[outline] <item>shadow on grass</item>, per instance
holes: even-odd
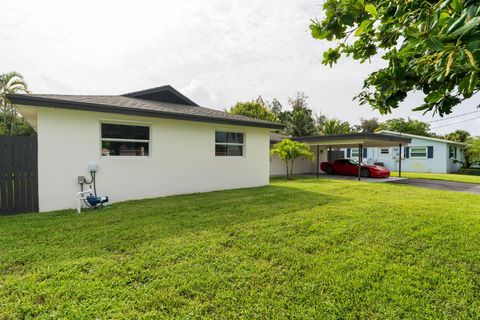
[[[257,220],[270,219],[279,215],[290,214],[335,202],[342,201],[342,198],[324,194],[319,191],[306,190],[300,187],[277,185],[270,186],[174,196],[142,200],[129,201],[115,204],[108,209],[88,212],[78,215],[69,210],[38,214],[24,215],[3,220],[0,229],[3,252],[0,256],[16,255],[15,263],[33,264],[35,260],[58,255],[68,259],[80,257],[96,256],[106,251],[110,252],[127,247],[132,248],[145,242],[156,241],[187,233],[222,230],[231,226]]]

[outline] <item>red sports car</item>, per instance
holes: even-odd
[[[358,175],[358,162],[354,160],[350,159],[338,159],[332,162],[321,162],[320,169],[330,175],[334,174],[356,176]],[[390,171],[384,167],[373,165],[367,165],[362,163],[361,166],[360,173],[362,177],[386,178],[390,176]]]

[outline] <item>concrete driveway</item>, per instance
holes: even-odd
[[[381,182],[393,182],[407,179],[405,178],[393,177],[389,177],[387,178],[361,178],[361,181],[364,182],[383,183]],[[319,178],[325,178],[330,179],[343,180],[358,181],[358,177],[357,176],[353,176],[333,175],[328,175],[324,173],[320,173]]]
[[[480,184],[467,183],[447,181],[439,180],[417,179],[404,179],[406,180],[389,181],[392,183],[408,185],[432,189],[454,191],[467,193],[480,194]]]

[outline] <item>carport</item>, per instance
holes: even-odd
[[[328,149],[328,161],[331,161],[332,149],[335,148],[359,148],[358,163],[358,180],[361,181],[361,165],[363,158],[363,148],[374,147],[399,147],[399,177],[401,177],[401,166],[402,158],[401,154],[402,146],[405,146],[411,143],[411,138],[395,136],[386,134],[374,133],[356,133],[352,134],[330,135],[300,137],[294,138],[295,141],[304,142],[311,146],[316,147],[316,176],[319,177],[320,171],[320,163],[319,161],[320,149]]]

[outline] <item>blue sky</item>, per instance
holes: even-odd
[[[322,51],[330,45],[311,38],[308,27],[311,18],[321,17],[321,0],[253,0],[113,1],[59,1],[55,0],[31,1],[17,0],[3,3],[0,13],[0,72],[17,71],[23,74],[34,93],[93,94],[118,94],[166,84],[171,84],[201,105],[218,109],[228,108],[238,101],[251,100],[260,95],[269,100],[276,96],[285,106],[288,97],[301,90],[308,96],[310,106],[315,112],[355,123],[362,117],[367,118],[376,116],[383,120],[394,117],[409,117],[428,121],[436,119],[410,110],[422,102],[420,93],[412,95],[392,115],[381,117],[367,106],[360,107],[352,98],[360,90],[365,76],[383,64],[375,59],[370,65],[344,59],[332,69],[321,64]],[[432,127],[444,126],[433,131],[443,133],[465,128],[480,136],[480,119],[461,123],[454,123],[476,116],[472,115],[434,123]],[[476,97],[458,107],[453,115],[474,111],[480,100]]]

